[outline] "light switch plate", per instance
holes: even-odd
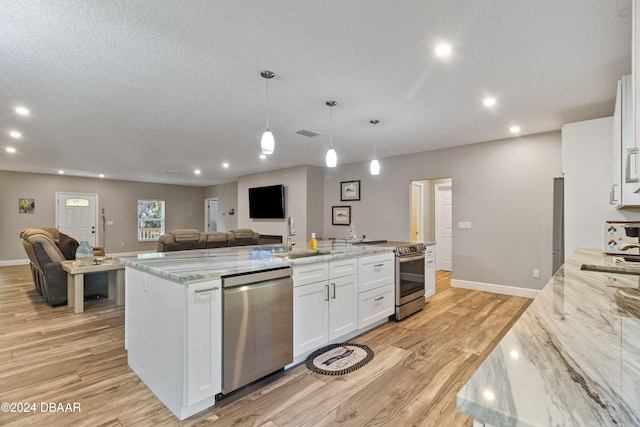
[[[461,229],[471,229],[471,222],[467,221],[460,221],[462,222],[458,222],[458,228]]]

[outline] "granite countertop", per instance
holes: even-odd
[[[391,252],[393,248],[382,246],[361,244],[355,245],[349,243],[326,241],[318,241],[318,255],[290,259],[283,254],[284,248],[283,244],[273,245],[241,246],[215,249],[193,250],[158,253],[147,253],[118,257],[128,267],[153,274],[181,284],[195,283],[217,278],[228,275],[252,272],[274,268],[301,265],[379,253]],[[297,243],[294,253],[307,252],[308,242]]]
[[[504,426],[640,426],[640,275],[580,270],[583,264],[593,266],[616,266],[616,260],[596,250],[578,250],[553,277],[458,394],[457,409],[489,425]],[[640,267],[626,266],[626,273],[640,273]]]

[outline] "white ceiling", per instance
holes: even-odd
[[[333,110],[333,137],[339,164],[369,160],[372,156],[373,127],[368,120],[377,119],[376,138],[378,158],[511,137],[508,127],[519,123],[524,135],[559,129],[565,123],[612,115],[617,78],[631,72],[631,0],[431,0],[271,1],[249,0],[1,0],[0,13],[0,170],[53,173],[61,169],[74,176],[94,176],[104,172],[105,178],[202,186],[232,181],[241,175],[305,164],[322,166],[329,143],[329,99],[339,102]],[[260,161],[259,139],[266,125],[266,81],[258,75],[264,68],[277,73],[270,83],[270,126],[276,137],[276,153]],[[445,61],[434,57],[433,48],[439,40],[452,44],[453,56]],[[492,110],[482,106],[482,99],[489,94],[498,99]],[[24,104],[33,114],[20,118],[12,108]],[[321,134],[311,139],[294,133],[303,128]],[[18,141],[8,135],[9,130],[21,131],[24,137]],[[15,155],[5,152],[7,145],[17,148]],[[193,175],[194,168],[203,170],[200,176]]]

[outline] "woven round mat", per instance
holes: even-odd
[[[306,360],[306,366],[311,370],[318,373],[326,375],[342,375],[353,371],[363,366],[373,359],[374,355],[373,351],[365,345],[348,343],[342,344],[333,344],[326,346],[311,353]]]

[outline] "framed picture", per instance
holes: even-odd
[[[360,180],[355,180],[353,181],[349,181],[341,182],[341,201],[360,201]]]
[[[332,225],[346,225],[346,226],[350,225],[351,219],[351,206],[332,206]]]
[[[35,211],[35,199],[27,198],[20,198],[19,197],[18,202],[19,213],[29,213],[33,214]]]

